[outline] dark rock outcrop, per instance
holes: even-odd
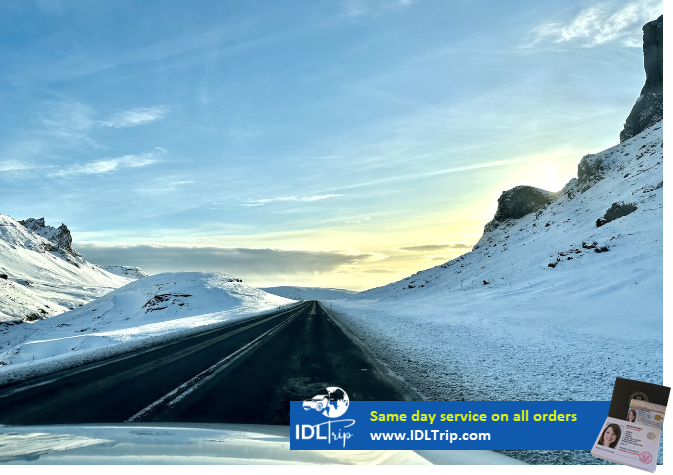
[[[589,154],[584,156],[578,165],[578,186],[581,192],[583,192],[590,188],[593,184],[603,179],[606,170],[605,157],[601,154]]]
[[[26,228],[26,229],[34,233],[43,237],[49,241],[50,245],[47,245],[46,251],[56,251],[72,255],[79,256],[77,252],[72,249],[72,237],[70,232],[66,225],[62,224],[57,228],[46,225],[44,218],[34,219],[36,218],[29,218],[18,222]]]
[[[533,187],[521,185],[513,188],[502,193],[498,200],[498,206],[493,220],[500,221],[508,219],[518,219],[543,207],[556,198],[557,194]]]
[[[542,208],[551,202],[559,196],[559,192],[551,192],[530,186],[521,185],[513,188],[502,193],[498,200],[498,206],[494,218],[484,226],[484,234],[488,233],[498,228],[500,224],[509,220],[515,220],[523,217]],[[473,250],[480,248],[481,240],[473,247]]]
[[[620,142],[627,140],[663,119],[663,14],[658,19],[643,25],[643,43],[644,67],[646,74],[646,81],[641,93],[624,124],[624,128],[620,134]]]
[[[620,218],[630,214],[637,210],[637,205],[634,203],[626,203],[623,202],[619,203],[613,203],[603,216],[603,218],[599,218],[596,222],[596,226],[599,227]]]

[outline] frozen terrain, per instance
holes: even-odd
[[[110,273],[132,279],[138,279],[143,278],[148,276],[148,274],[138,267],[128,266],[122,266],[115,265],[111,266],[100,266],[101,268]]]
[[[494,220],[486,226],[485,233],[471,252],[435,268],[423,271],[393,284],[363,292],[350,299],[333,301],[333,313],[367,344],[390,369],[403,377],[428,399],[451,400],[610,400],[615,376],[663,384],[663,152],[662,123],[602,153],[585,157],[579,167],[583,180],[572,179],[550,203],[518,219]],[[613,203],[631,204],[638,208],[629,214],[597,227]]]
[[[209,327],[278,308],[295,302],[246,285],[235,277],[220,273],[181,272],[157,274],[133,282],[81,307],[52,318],[18,326],[0,328],[0,384],[9,380],[19,379],[52,369],[76,365],[203,330]]]
[[[59,314],[84,304],[130,282],[129,278],[115,275],[87,262],[82,256],[71,248],[72,239],[69,231],[65,225],[55,228],[45,225],[44,219],[30,219],[20,222],[0,213],[0,328],[5,329],[6,325],[11,325],[34,321]]]

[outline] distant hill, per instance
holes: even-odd
[[[343,299],[354,295],[358,292],[340,289],[312,287],[279,286],[275,287],[260,288],[266,292],[294,300],[330,300]]]
[[[140,279],[149,276],[143,270],[138,267],[126,266],[119,266],[115,265],[113,266],[99,266],[104,270],[113,274],[133,279]]]

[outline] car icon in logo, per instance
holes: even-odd
[[[321,413],[325,416],[331,418],[338,417],[344,413],[345,413],[348,408],[349,402],[348,395],[341,388],[335,387],[326,387],[327,394],[319,394],[309,399],[303,400],[303,408],[307,411],[313,409]]]
[[[317,395],[312,398],[304,400],[303,405],[304,410],[316,409],[320,413],[329,403],[329,395]]]

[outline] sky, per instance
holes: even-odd
[[[361,290],[388,283],[469,252],[493,217],[500,193],[521,183],[557,192],[575,175],[580,158],[617,144],[620,130],[643,85],[642,25],[663,13],[662,1],[501,1],[385,0],[301,1],[187,1],[11,0],[0,2],[0,213],[19,219],[43,216],[53,227],[65,223],[73,233],[73,246],[94,264],[139,266],[149,273],[189,270],[224,271],[258,286],[289,285],[332,287]]]

